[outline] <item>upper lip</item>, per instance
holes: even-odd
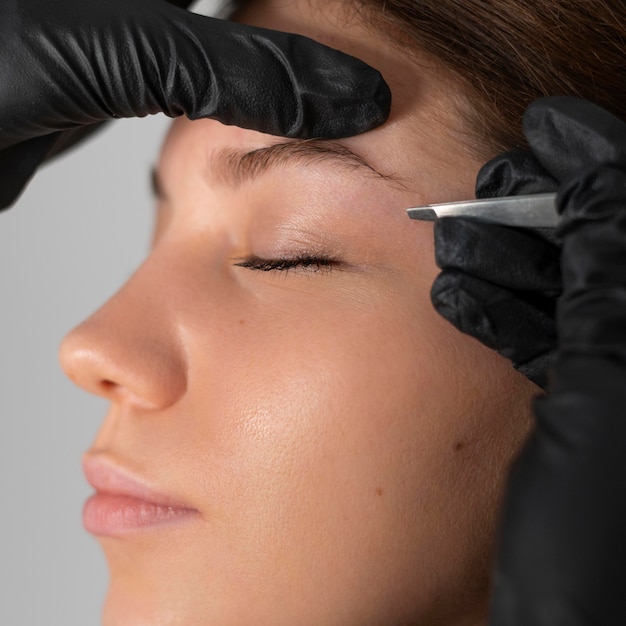
[[[98,455],[88,454],[83,457],[82,463],[85,476],[90,485],[99,492],[136,498],[150,503],[174,508],[189,509],[194,509],[176,498],[159,492],[150,486],[141,478],[134,475],[128,470],[106,458]]]

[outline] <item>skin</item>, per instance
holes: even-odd
[[[227,166],[213,162],[220,149],[254,150],[286,141],[208,120],[174,122],[157,167],[162,186],[152,252],[122,289],[63,341],[60,360],[69,377],[82,387],[111,401],[111,408],[90,452],[145,478],[150,485],[201,512],[193,522],[116,537],[99,537],[112,574],[103,619],[105,626],[394,626],[474,626],[485,624],[494,526],[506,470],[530,429],[530,400],[538,391],[504,359],[453,328],[431,308],[429,290],[436,273],[431,224],[409,221],[403,209],[425,203],[470,198],[480,161],[472,154],[459,112],[465,99],[455,81],[425,55],[405,56],[335,4],[316,9],[303,0],[282,3],[257,0],[238,17],[247,23],[302,33],[361,58],[381,70],[395,95],[391,119],[382,128],[339,142],[366,159],[386,177],[327,158],[306,165],[294,159],[252,180],[231,181]],[[312,253],[338,260],[336,265],[261,271],[235,264],[254,254],[267,259]]]

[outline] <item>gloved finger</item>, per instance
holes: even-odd
[[[301,36],[256,28],[192,14],[164,4],[160,38],[166,37],[169,31],[183,33],[185,38],[174,36],[168,38],[174,54],[159,59],[161,74],[169,77],[155,86],[160,111],[175,115],[184,112],[190,119],[213,118],[222,122],[286,137],[320,137],[335,138],[359,133],[379,125],[387,118],[390,108],[391,94],[380,73],[361,61]],[[133,42],[140,53],[153,51],[143,51],[143,39]]]
[[[626,124],[605,110],[587,101],[571,97],[559,96],[541,98],[530,105],[525,112],[523,122],[524,133],[538,161],[558,180],[562,181],[586,168],[603,163],[617,161],[626,158]]]
[[[537,160],[530,151],[513,150],[497,156],[485,164],[478,173],[476,183],[476,198],[485,198],[553,192],[558,188],[558,183]]]
[[[564,238],[563,259],[563,278],[566,288],[558,309],[561,329],[560,342],[563,349],[581,354],[608,355],[626,362],[626,163],[587,171],[585,175],[572,180],[561,191],[560,196],[563,215],[561,230]]]
[[[28,63],[7,63],[0,86],[0,102],[3,108],[0,149],[56,130],[66,130],[117,117],[139,117],[161,112],[173,117],[184,114],[193,119],[208,118],[285,137],[340,137],[362,132],[382,123],[389,114],[391,94],[380,73],[356,59],[301,36],[266,30],[196,15],[161,0],[88,0],[81,4],[81,20],[76,17],[76,4],[30,0],[23,2],[0,3],[0,22],[12,37],[0,39],[0,61],[12,59],[16,45],[28,56]]]
[[[531,290],[556,297],[561,292],[560,253],[558,247],[527,230],[510,228],[493,224],[486,224],[470,218],[444,217],[435,222],[434,231],[436,264],[442,269],[455,269],[510,290]]]
[[[431,289],[431,300],[435,309],[459,330],[476,338],[482,343],[519,364],[524,364],[539,356],[551,351],[556,341],[554,325],[554,299],[544,298],[537,294],[520,294],[454,270],[448,270],[439,274],[435,280]],[[519,337],[533,337],[532,341],[520,345]]]

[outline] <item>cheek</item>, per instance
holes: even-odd
[[[208,460],[189,470],[199,495],[217,515],[231,550],[263,571],[268,563],[282,563],[289,576],[314,578],[324,588],[329,571],[348,581],[356,574],[343,571],[347,564],[359,563],[362,571],[389,571],[391,580],[448,567],[450,555],[461,548],[467,534],[465,527],[453,538],[450,531],[461,510],[483,485],[462,492],[460,485],[474,462],[472,454],[457,455],[458,447],[488,447],[481,433],[488,432],[497,417],[483,380],[499,378],[504,363],[462,337],[431,309],[427,280],[411,289],[379,288],[367,308],[321,298],[301,298],[292,304],[255,310],[254,305],[238,308],[239,316],[224,308],[204,339],[198,330],[191,362],[196,364],[186,403],[188,414],[194,416],[195,448],[188,457]],[[477,508],[486,503],[478,498]]]

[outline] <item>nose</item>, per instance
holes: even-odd
[[[114,296],[89,318],[69,333],[62,342],[59,353],[61,365],[67,376],[86,391],[119,403],[128,403],[144,410],[162,409],[175,403],[186,393],[187,367],[183,346],[176,331],[175,311],[171,304],[173,298],[167,298],[168,285],[167,272],[162,271],[148,260]]]

